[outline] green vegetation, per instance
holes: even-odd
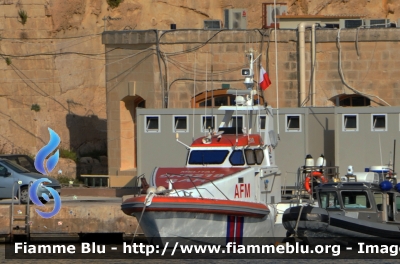
[[[61,158],[67,158],[72,160],[76,162],[77,162],[77,156],[76,152],[72,151],[74,150],[69,150],[61,148],[59,150],[59,154]]]
[[[7,65],[11,65],[12,63],[11,59],[7,57],[6,59],[5,57],[5,60]]]
[[[37,104],[32,104],[31,109],[32,110],[36,111],[37,112],[41,111],[40,110],[40,106]]]
[[[119,4],[123,2],[123,0],[107,0],[108,5],[112,8],[115,8],[119,6]]]
[[[25,25],[27,21],[28,16],[26,12],[27,11],[25,11],[22,9],[21,8],[18,12],[18,14],[20,18],[19,22],[23,25]]]

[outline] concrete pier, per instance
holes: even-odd
[[[137,227],[138,223],[135,217],[125,215],[121,210],[122,198],[92,197],[62,197],[62,204],[61,209],[58,214],[51,218],[46,219],[37,214],[36,209],[47,212],[52,211],[54,205],[52,201],[41,207],[34,205],[29,205],[29,214],[27,214],[27,205],[22,205],[14,204],[14,213],[12,214],[11,200],[1,201],[0,208],[0,235],[5,242],[10,240],[14,235],[26,235],[30,237],[51,237],[61,239],[74,236],[79,237],[80,234],[97,233],[120,233],[126,236],[132,236]],[[13,228],[11,226],[11,218],[14,215]],[[137,234],[143,234],[139,226]],[[27,224],[28,228],[24,229]]]

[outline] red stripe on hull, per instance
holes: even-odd
[[[244,216],[261,218],[267,215],[269,211],[268,207],[264,204],[245,202],[241,201],[223,200],[206,199],[182,197],[155,196],[150,206],[146,207],[145,211],[160,212],[191,212],[198,213],[221,214],[236,216]],[[136,197],[130,198],[123,202],[122,209],[126,215],[131,215],[136,212],[142,212],[144,204],[145,196]]]

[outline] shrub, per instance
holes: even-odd
[[[74,153],[74,151],[61,148],[59,150],[59,154],[61,158],[67,158],[72,160],[76,162],[77,162],[77,155],[75,151]]]
[[[40,106],[37,104],[32,104],[31,109],[32,110],[36,111],[37,112],[41,111],[40,110]]]
[[[20,18],[19,22],[23,25],[25,25],[25,24],[27,21],[28,16],[27,15],[26,11],[25,11],[22,9],[21,8],[18,12],[18,14]]]
[[[7,65],[11,65],[12,63],[11,59],[7,57],[6,59],[5,57],[5,60]]]
[[[108,5],[112,8],[115,8],[119,6],[119,4],[124,0],[107,0]]]

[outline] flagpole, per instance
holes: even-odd
[[[280,132],[279,117],[279,104],[278,85],[278,66],[277,45],[277,35],[276,16],[276,0],[274,0],[274,12],[275,10],[274,19],[274,25],[275,31],[274,29],[275,47],[275,64],[276,68],[275,72],[276,76],[276,95],[277,113],[277,123],[278,141],[279,139]]]

